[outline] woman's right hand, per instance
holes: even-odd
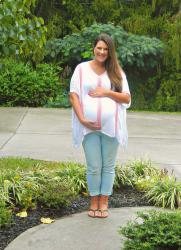
[[[84,119],[80,121],[82,125],[86,127],[91,130],[100,130],[101,128],[100,124],[99,126],[97,122],[95,122],[85,119]]]

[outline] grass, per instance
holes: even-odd
[[[10,170],[14,170],[18,169],[20,170],[24,170],[28,171],[29,170],[33,170],[39,168],[47,169],[51,170],[55,170],[65,167],[65,163],[55,162],[40,160],[36,160],[28,158],[6,157],[8,158],[1,158],[0,161],[0,171],[3,171],[7,169]],[[70,164],[72,163],[68,163],[66,164]]]

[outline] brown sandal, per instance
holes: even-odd
[[[97,209],[89,209],[88,216],[94,218],[96,218],[97,217],[96,212],[99,210]],[[93,216],[89,214],[89,212],[93,212]]]
[[[101,216],[97,216],[99,218],[107,218],[108,216],[108,209],[100,209],[97,211],[101,213]],[[106,216],[102,216],[104,214],[102,213],[107,213],[107,215]]]

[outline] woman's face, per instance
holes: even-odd
[[[95,59],[96,60],[101,63],[104,63],[108,57],[109,53],[108,55],[108,47],[105,42],[100,40],[101,41],[98,41],[94,49],[94,53]]]

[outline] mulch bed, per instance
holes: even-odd
[[[53,219],[59,218],[63,216],[81,212],[87,210],[89,206],[89,197],[81,196],[76,199],[70,207],[65,207],[58,209],[43,209],[38,206],[36,210],[28,211],[28,217],[24,218],[17,217],[14,213],[13,218],[13,224],[5,228],[0,228],[0,250],[2,250],[13,240],[19,235],[23,232],[30,228],[35,226],[41,224],[40,219],[42,217],[49,217]],[[125,207],[148,206],[152,205],[148,201],[143,195],[143,193],[139,192],[134,189],[129,187],[122,189],[115,191],[109,200],[109,207],[112,208]]]

